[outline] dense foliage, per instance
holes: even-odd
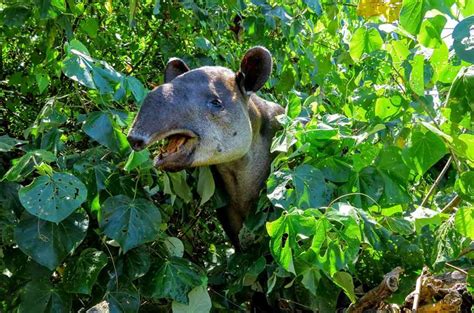
[[[169,1],[5,0],[0,6],[0,311],[39,312],[67,312],[90,307],[105,299],[113,312],[136,312],[140,305],[181,312],[232,311],[246,310],[251,293],[258,289],[284,310],[307,309],[334,312],[339,298],[358,299],[355,290],[366,291],[378,284],[385,273],[400,265],[405,271],[400,290],[390,300],[401,304],[424,264],[437,273],[453,266],[469,269],[472,265],[474,230],[474,136],[473,127],[474,93],[474,0],[335,1],[329,0],[198,0]],[[277,155],[256,212],[248,218],[240,237],[252,248],[235,254],[215,216],[215,209],[224,204],[209,167],[169,174],[151,167],[151,151],[132,152],[125,137],[132,119],[147,91],[162,82],[164,64],[170,57],[179,56],[193,67],[216,64],[237,70],[242,54],[255,44],[267,47],[274,54],[274,72],[260,95],[286,107],[286,114],[279,117],[282,127],[271,148]]]

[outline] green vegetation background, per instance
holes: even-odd
[[[238,311],[248,309],[249,296],[256,290],[263,291],[272,302],[289,308],[335,312],[337,296],[341,293],[356,302],[355,286],[366,291],[378,284],[385,273],[400,265],[405,271],[399,291],[389,301],[401,304],[424,265],[439,273],[451,265],[471,269],[474,232],[474,136],[473,132],[474,82],[474,40],[470,30],[474,25],[474,0],[418,1],[390,1],[376,6],[368,1],[280,0],[149,1],[5,0],[0,5],[0,312],[66,312],[90,307],[106,298],[113,312],[137,312],[141,303],[177,312]],[[242,54],[255,44],[267,47],[274,56],[274,72],[260,94],[287,108],[271,150],[279,153],[256,212],[246,222],[241,238],[251,247],[247,252],[235,254],[215,217],[215,209],[223,204],[208,167],[171,174],[152,168],[149,151],[132,153],[124,136],[146,92],[163,82],[163,68],[170,57],[182,57],[192,68],[204,65],[221,65],[237,70]]]

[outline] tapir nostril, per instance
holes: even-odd
[[[145,142],[143,139],[139,138],[130,135],[126,137],[128,141],[133,150],[139,151],[143,149],[145,146]]]

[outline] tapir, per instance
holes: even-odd
[[[272,139],[279,126],[276,116],[284,112],[283,108],[277,104],[263,99],[255,94],[267,82],[272,70],[272,56],[266,48],[258,46],[247,51],[241,60],[240,69],[236,72],[224,67],[216,66],[205,66],[190,70],[183,60],[176,58],[170,59],[165,68],[164,83],[147,94],[127,136],[129,143],[134,150],[139,150],[165,139],[165,145],[158,152],[153,162],[156,167],[166,171],[177,171],[188,168],[210,165],[217,182],[221,182],[224,191],[228,197],[228,205],[218,210],[218,217],[224,229],[234,246],[240,250],[239,234],[245,219],[255,206],[262,188],[269,174],[272,157],[270,150]]]

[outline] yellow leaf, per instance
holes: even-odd
[[[367,19],[374,16],[380,16],[384,17],[387,22],[392,22],[398,19],[402,3],[402,0],[361,0],[358,5],[357,10],[357,14]]]
[[[108,13],[112,13],[113,12],[112,1],[113,0],[107,0],[105,4],[105,7]]]

